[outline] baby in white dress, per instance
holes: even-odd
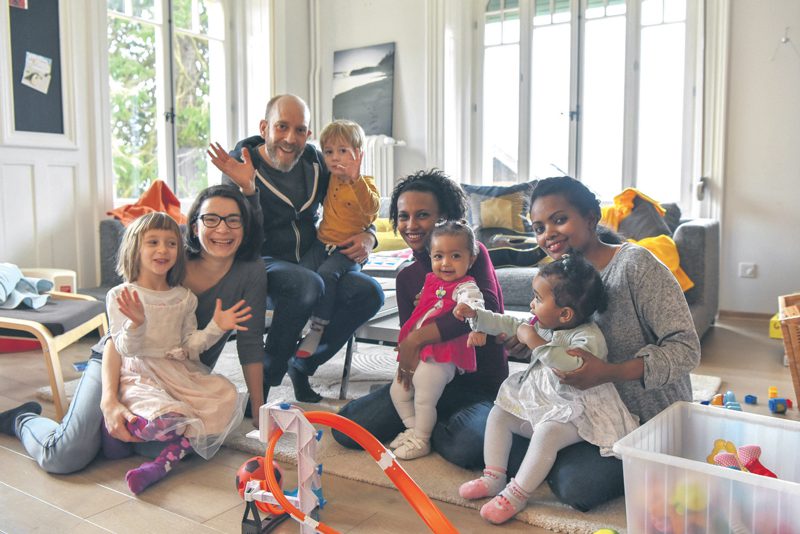
[[[611,382],[583,390],[562,384],[552,369],[571,371],[581,366],[582,360],[565,352],[571,348],[581,348],[603,360],[608,352],[602,332],[590,319],[594,313],[606,309],[606,294],[599,274],[582,256],[571,254],[541,268],[533,282],[532,321],[526,321],[461,304],[453,310],[457,317],[469,320],[473,330],[492,335],[516,336],[532,350],[531,363],[525,371],[513,374],[503,382],[487,422],[484,447],[485,470],[482,477],[463,484],[458,491],[463,498],[472,499],[496,496],[481,508],[481,516],[493,523],[505,522],[524,508],[530,495],[546,477],[560,449],[583,440],[597,445],[604,456],[613,455],[611,448],[615,442],[638,426],[638,419],[628,411]],[[506,472],[513,434],[532,439],[529,448],[515,477],[506,485]]]

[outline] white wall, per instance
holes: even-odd
[[[61,49],[62,73],[73,82],[63,89],[64,107],[67,111],[68,135],[59,141],[51,137],[12,132],[13,120],[10,113],[10,63],[8,17],[8,5],[4,3],[0,17],[0,42],[2,46],[3,110],[3,123],[6,133],[0,141],[0,261],[13,263],[23,267],[56,267],[78,271],[78,286],[95,286],[98,264],[96,247],[98,224],[104,204],[100,199],[106,194],[97,183],[98,167],[104,165],[97,149],[101,145],[94,136],[98,115],[93,104],[101,99],[96,77],[97,66],[96,39],[93,33],[84,30],[97,19],[98,9],[82,1],[62,1],[60,5],[62,34]]]
[[[408,146],[397,149],[395,157],[395,173],[400,177],[428,166],[426,154],[427,92],[426,0],[312,0],[310,9],[316,9],[316,23],[319,27],[318,58],[320,110],[313,110],[323,123],[311,125],[316,134],[332,117],[333,51],[389,42],[395,42],[395,67],[393,131],[395,139],[407,141]],[[311,40],[308,35],[313,29],[310,22],[309,3],[295,0],[281,0],[275,4],[275,54],[276,93],[291,92],[311,100]]]
[[[729,311],[771,313],[777,312],[777,296],[800,290],[800,54],[800,3],[796,0],[737,0],[731,3],[731,31],[726,154],[723,201],[720,302],[720,309]],[[752,262],[758,265],[757,279],[738,277],[739,262]],[[791,27],[789,36],[793,45],[780,43],[787,26]]]
[[[398,176],[404,176],[427,166],[426,150],[427,82],[426,69],[427,61],[426,38],[426,0],[324,0],[320,5],[321,50],[320,65],[322,108],[322,118],[328,122],[332,117],[332,99],[333,59],[334,51],[395,41],[395,65],[393,131],[395,139],[407,141],[407,147],[396,149],[395,171]]]

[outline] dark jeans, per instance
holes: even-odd
[[[437,422],[431,437],[432,448],[450,462],[468,468],[478,468],[483,466],[483,434],[485,426],[485,416],[491,408],[493,396],[474,390],[464,390],[463,386],[451,382],[445,389],[437,404]],[[405,428],[393,405],[389,392],[390,383],[365,396],[350,402],[340,409],[339,415],[348,418],[362,426],[383,442],[391,440]],[[343,433],[333,430],[333,435],[337,442],[348,448],[359,448],[358,444]]]
[[[587,511],[624,493],[622,462],[614,457],[601,457],[597,446],[582,441],[559,451],[556,461],[547,478],[550,488],[559,500],[580,511]],[[448,461],[466,469],[483,469],[483,448],[486,420],[493,405],[493,399],[474,391],[466,392],[452,383],[446,387],[437,405],[438,420],[432,436],[432,448]],[[339,414],[360,424],[382,442],[389,441],[405,428],[393,406],[387,385],[361,398],[353,400],[342,408]],[[508,470],[509,477],[515,475],[528,448],[529,440],[515,435],[509,459]],[[358,448],[358,444],[341,432],[333,430],[333,435],[337,442],[348,448]]]
[[[348,273],[360,271],[362,267],[337,250],[329,255],[325,249],[325,245],[318,240],[306,253],[299,264],[315,272],[323,279],[323,293],[312,313],[316,317],[329,321],[334,316],[339,282],[342,277]]]
[[[316,352],[308,358],[298,359],[294,357],[301,332],[324,290],[322,278],[316,273],[300,265],[264,256],[268,280],[268,295],[274,305],[274,314],[267,338],[264,368],[265,386],[274,386],[280,383],[290,364],[302,374],[313,375],[317,368],[336,354],[358,328],[378,312],[383,304],[383,293],[379,284],[371,277],[360,272],[349,272],[339,280],[334,316],[326,327]]]

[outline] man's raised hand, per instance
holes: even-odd
[[[222,172],[238,185],[244,195],[249,196],[255,193],[255,171],[248,148],[242,147],[242,162],[230,156],[226,150],[218,143],[211,143],[207,151],[212,163]]]

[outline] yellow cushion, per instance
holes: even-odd
[[[525,208],[525,198],[523,194],[517,193],[488,199],[480,201],[480,226],[486,228],[494,227],[501,228],[507,228],[519,232],[525,232],[526,229],[523,223],[523,218],[519,215]]]
[[[377,232],[393,232],[392,224],[389,218],[377,218],[374,223]]]
[[[384,232],[378,231],[376,235],[378,242],[378,246],[372,251],[374,252],[392,250],[400,250],[409,247],[399,235],[395,235],[393,231]]]
[[[635,243],[647,249],[657,258],[673,273],[684,292],[694,287],[694,283],[683,270],[680,266],[680,260],[676,244],[668,235],[660,235],[658,236],[650,237],[637,241],[630,238],[628,241]]]
[[[476,231],[486,228],[498,228],[520,233],[532,232],[529,216],[531,194],[537,182],[535,181],[506,185],[497,184],[488,186],[482,186],[463,184],[461,186],[467,196],[470,222]]]

